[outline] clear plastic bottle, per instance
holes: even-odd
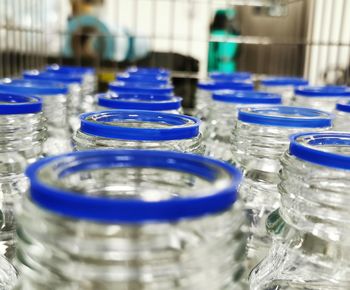
[[[164,151],[142,150],[95,150],[73,153],[39,161],[27,170],[31,185],[29,194],[18,211],[20,228],[18,232],[20,246],[17,257],[21,275],[20,284],[16,289],[27,290],[67,289],[92,290],[138,289],[149,290],[220,290],[231,289],[234,241],[232,236],[236,226],[234,222],[234,204],[241,175],[238,170],[224,163],[196,155]]]
[[[11,289],[11,285],[16,281],[16,272],[9,262],[13,259],[15,252],[15,243],[14,239],[16,227],[14,208],[18,203],[28,188],[28,181],[24,174],[25,167],[30,163],[34,161],[42,155],[42,146],[46,136],[45,120],[42,113],[42,101],[35,97],[30,97],[8,93],[0,93],[0,289]]]
[[[25,71],[23,74],[24,79],[33,80],[51,81],[55,81],[66,84],[69,90],[69,94],[67,100],[67,116],[69,125],[72,132],[76,131],[79,127],[79,115],[85,112],[83,102],[82,94],[83,76],[78,74],[65,74],[53,72],[40,72],[36,70],[29,71]]]
[[[342,100],[344,101],[340,101],[336,104],[336,108],[335,113],[336,117],[334,121],[334,130],[343,131],[350,131],[350,125],[349,127],[350,121],[350,100]]]
[[[153,94],[131,93],[121,93],[117,94],[113,93],[107,93],[103,94],[99,94],[96,96],[97,100],[97,110],[116,109],[143,110],[158,111],[172,113],[181,113],[182,111],[181,104],[182,98],[171,95],[157,95]]]
[[[202,143],[202,136],[199,130],[200,121],[198,119],[184,115],[163,113],[152,111],[120,110],[92,112],[81,115],[81,127],[73,136],[73,141],[75,150],[115,148],[132,149],[138,148],[143,149],[155,149],[170,150],[184,152],[191,152],[200,154],[204,154],[204,146]]]
[[[329,112],[333,112],[335,108],[338,101],[346,99],[350,99],[350,88],[345,86],[327,86],[319,87],[307,86],[305,87],[300,87],[295,90],[295,96],[292,104],[296,106],[302,106],[309,107],[322,110]]]
[[[273,289],[289,290],[293,289],[308,290],[341,290],[350,289],[350,270],[349,259],[350,229],[349,225],[350,215],[348,207],[349,203],[350,169],[350,137],[349,133],[331,132],[305,133],[292,136],[289,150],[284,155],[281,160],[282,166],[280,177],[279,191],[281,195],[281,205],[279,209],[268,217],[267,228],[273,238],[273,245],[268,255],[262,263],[254,269],[250,277],[252,290]]]
[[[81,91],[81,99],[79,105],[79,113],[89,112],[94,110],[95,99],[94,96],[97,89],[97,78],[95,69],[90,67],[72,66],[65,66],[54,64],[46,67],[46,71],[50,73],[59,74],[66,78],[69,75],[74,75],[74,76],[82,78]],[[77,125],[79,124],[79,120],[73,118],[72,126],[71,126],[73,130],[77,129]]]
[[[274,104],[281,104],[281,96],[279,95],[270,93],[253,91],[242,91],[222,90],[213,93],[212,100],[213,100],[207,123],[206,130],[204,133],[204,140],[206,147],[206,155],[208,155],[225,161],[232,162],[233,157],[231,147],[232,132],[237,118],[237,107],[246,106],[259,104],[263,105]]]
[[[262,79],[260,82],[260,90],[272,93],[276,93],[281,95],[283,99],[283,101],[282,99],[284,105],[291,105],[293,100],[294,92],[295,89],[300,86],[304,86],[308,85],[308,81],[302,78],[296,77],[270,77],[268,78]],[[319,108],[317,109],[321,109],[323,108]]]
[[[243,251],[237,262],[241,267],[241,275],[237,279],[238,284],[237,289],[248,289],[248,274],[266,255],[271,245],[271,237],[266,233],[265,224],[268,215],[279,207],[280,199],[277,187],[279,180],[278,174],[280,167],[279,158],[288,147],[290,134],[311,130],[316,131],[329,129],[332,125],[332,114],[309,108],[282,106],[273,106],[269,107],[262,107],[240,108],[238,112],[238,119],[233,134],[232,147],[235,164],[243,170],[245,178],[240,188],[240,195],[247,221],[241,227],[242,235],[247,236],[241,240]]]
[[[211,79],[216,82],[221,82],[221,81],[225,82],[234,81],[247,81],[252,79],[252,74],[248,72],[244,72],[238,71],[236,72],[231,73],[219,72],[213,72],[209,74],[210,79]]]
[[[255,88],[251,81],[222,81],[218,82],[210,81],[200,81],[197,86],[196,99],[196,105],[195,114],[202,122],[202,131],[206,130],[205,129],[205,123],[208,119],[209,114],[212,103],[212,96],[213,92],[221,90],[246,90],[251,91]]]
[[[47,81],[12,79],[5,79],[0,82],[0,91],[22,94],[29,96],[39,96],[43,101],[43,113],[46,118],[48,133],[48,137],[44,144],[43,153],[47,156],[71,151],[70,133],[68,128],[67,105],[68,87],[62,83]]]

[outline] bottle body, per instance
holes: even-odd
[[[231,147],[232,136],[232,132],[237,118],[237,104],[232,103],[218,102],[213,101],[210,112],[208,118],[206,129],[204,133],[204,137],[206,149],[206,155],[213,157],[232,163],[233,159]]]
[[[240,108],[232,140],[232,148],[235,164],[241,168],[245,177],[240,188],[240,194],[245,220],[241,227],[242,235],[247,236],[242,241],[245,251],[241,260],[236,260],[241,266],[242,275],[240,283],[245,283],[242,289],[248,289],[248,276],[250,272],[266,255],[271,245],[271,237],[266,231],[265,225],[268,215],[280,206],[280,197],[277,186],[279,182],[280,157],[289,146],[289,136],[296,133],[311,130],[315,131],[326,130],[332,126],[330,114],[320,111],[306,108],[282,106],[260,107]]]
[[[44,144],[44,155],[48,156],[71,151],[70,137],[70,133],[68,127],[67,98],[68,98],[67,94],[59,94],[55,95],[41,95],[43,102],[43,112],[47,120],[48,137]]]
[[[292,105],[294,94],[294,86],[290,85],[274,86],[267,86],[261,85],[259,89],[266,92],[278,94],[282,96],[282,101],[283,105],[288,105],[286,106]]]
[[[18,210],[20,227],[18,231],[19,245],[17,256],[21,278],[17,289],[28,290],[38,290],[51,288],[59,290],[68,289],[90,290],[135,289],[198,289],[219,290],[229,289],[232,282],[233,249],[234,218],[232,189],[237,188],[239,181],[239,173],[227,165],[200,156],[173,152],[141,150],[118,150],[102,151],[76,152],[45,161],[30,168],[31,191]],[[53,195],[60,198],[60,190],[68,193],[71,198],[54,207],[46,203],[40,196]],[[218,207],[206,202],[207,197],[219,198],[228,201],[222,206]],[[37,192],[36,184],[50,185],[56,191]],[[182,209],[187,208],[197,209],[196,214]],[[71,200],[79,200],[79,211]],[[237,178],[235,186],[232,182],[233,178]],[[93,214],[89,206],[93,206]],[[70,173],[66,175],[66,168]]]
[[[202,154],[204,154],[205,148],[202,141],[202,134],[190,139],[177,140],[159,141],[148,141],[126,140],[119,139],[103,138],[84,133],[79,130],[73,135],[73,142],[74,150],[79,151],[83,150],[96,149],[142,149],[165,150]]]
[[[324,167],[305,161],[286,152],[281,160],[282,164],[281,179],[279,186],[281,197],[281,208],[270,215],[267,222],[267,229],[273,237],[273,245],[264,261],[253,270],[250,279],[252,289],[310,289],[314,290],[339,289],[348,289],[350,285],[349,272],[349,244],[347,220],[348,213],[344,210],[348,201],[347,192],[349,171]]]
[[[344,97],[325,96],[315,97],[307,97],[299,95],[296,94],[293,100],[292,105],[295,106],[303,106],[311,108],[320,109],[321,109],[328,112],[333,112],[335,108],[338,101],[344,99]]]
[[[336,113],[336,117],[334,123],[334,129],[338,131],[349,131],[350,129],[348,125],[350,120],[350,114],[346,112],[337,111]]]

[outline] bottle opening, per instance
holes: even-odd
[[[320,133],[307,133],[292,135],[290,138],[291,141],[290,146],[290,154],[291,154],[299,158],[319,165],[336,168],[350,170],[350,134],[341,132],[324,132]]]
[[[238,119],[243,122],[261,125],[272,126],[288,127],[319,128],[327,128],[332,126],[333,115],[319,110],[308,108],[299,107],[283,106],[273,106],[269,107],[255,107],[243,108],[239,109],[238,115]]]
[[[172,220],[195,217],[219,212],[231,207],[236,199],[237,188],[241,179],[241,173],[236,169],[222,162],[195,155],[163,151],[141,150],[97,150],[79,152],[43,159],[28,167],[27,174],[31,182],[30,191],[32,200],[40,206],[58,214],[79,218],[106,221],[134,222]]]
[[[88,113],[81,115],[81,126],[80,131],[83,133],[106,138],[113,138],[127,140],[138,140],[142,141],[161,140],[173,140],[194,138],[199,135],[199,129],[200,121],[195,118],[183,115],[162,113],[149,111],[121,110],[112,110],[110,111],[104,111]]]

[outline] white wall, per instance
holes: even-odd
[[[314,84],[323,84],[323,75],[325,71],[333,69],[337,67],[344,68],[349,65],[350,45],[350,0],[311,0],[312,2],[310,12],[308,38],[313,44],[308,47],[305,69],[305,76]]]

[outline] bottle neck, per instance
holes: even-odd
[[[348,191],[350,184],[350,172],[345,170],[339,170],[315,165],[292,156],[288,152],[283,155],[281,160],[282,166],[280,177],[279,191],[281,195],[281,204],[280,213],[287,223],[304,232],[310,233],[322,239],[333,241],[338,243],[345,244],[350,242],[350,213],[348,209],[350,202],[350,197]]]

